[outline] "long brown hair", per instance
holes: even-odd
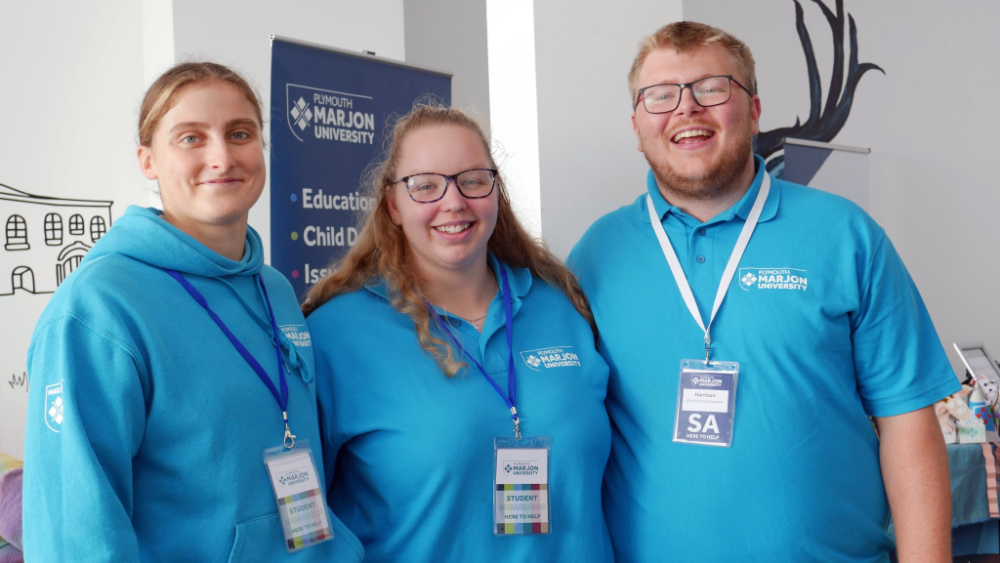
[[[410,260],[408,246],[403,231],[394,224],[389,213],[387,199],[389,191],[395,179],[401,147],[408,134],[425,126],[446,124],[464,127],[476,133],[490,158],[491,167],[496,168],[489,141],[479,124],[461,111],[441,105],[421,103],[396,122],[382,157],[369,168],[365,178],[366,189],[376,202],[369,212],[355,244],[344,257],[331,268],[331,272],[311,288],[301,309],[307,315],[335,296],[357,290],[373,280],[381,279],[386,285],[392,306],[413,320],[420,344],[433,358],[446,375],[452,376],[466,364],[456,360],[450,345],[430,331],[431,319],[421,293],[422,282]],[[587,301],[574,276],[542,243],[529,235],[514,214],[502,175],[497,175],[498,209],[496,226],[488,242],[488,249],[502,262],[516,268],[525,268],[563,292],[596,333],[596,327]]]

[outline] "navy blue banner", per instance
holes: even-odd
[[[324,275],[331,261],[342,257],[355,241],[359,230],[358,219],[375,201],[363,195],[360,174],[383,146],[386,118],[407,113],[417,98],[431,94],[450,105],[451,76],[379,60],[370,56],[356,55],[274,39],[272,43],[271,106],[271,264],[288,278],[300,298]]]

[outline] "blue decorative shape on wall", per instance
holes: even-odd
[[[842,0],[836,0],[836,14],[821,0],[812,0],[822,11],[832,31],[834,52],[832,72],[825,105],[822,105],[822,90],[819,71],[811,39],[805,23],[802,5],[794,0],[796,12],[796,27],[806,59],[810,96],[810,115],[804,124],[797,118],[794,126],[782,127],[759,133],[755,139],[755,152],[766,160],[768,172],[780,177],[784,167],[784,156],[780,154],[786,137],[826,142],[830,142],[844,126],[848,118],[860,78],[869,70],[877,70],[885,74],[884,70],[874,63],[858,63],[857,28],[853,16],[845,13]],[[845,18],[849,26],[850,53],[846,79],[844,75],[845,40],[844,36]]]

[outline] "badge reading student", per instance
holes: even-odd
[[[333,532],[328,521],[325,502],[311,450],[304,440],[298,442],[290,449],[283,446],[272,448],[265,451],[265,462],[274,491],[288,552],[294,552],[333,538]]]
[[[673,441],[694,444],[729,447],[732,443],[736,389],[739,367],[738,363],[721,361],[683,360],[681,364]]]
[[[551,449],[551,439],[546,437],[535,437],[519,439],[512,437],[496,437],[495,442],[495,469],[494,528],[497,535],[548,534],[550,530],[549,487],[549,456]]]

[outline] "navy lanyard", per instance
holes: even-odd
[[[431,305],[425,300],[427,308],[439,327],[462,352],[479,370],[504,401],[510,410],[514,426],[515,437],[521,440],[521,434],[519,426],[519,418],[516,407],[516,381],[512,349],[512,303],[507,273],[503,266],[499,266],[501,281],[501,288],[505,317],[506,336],[508,347],[508,391],[506,395],[499,385],[488,374],[481,364],[470,355],[466,351]]]
[[[268,297],[266,288],[261,276],[257,273],[256,278],[261,287],[271,323],[276,350],[279,375],[280,391],[276,388],[263,367],[228,328],[218,315],[210,308],[204,296],[187,280],[175,270],[164,268],[164,271],[170,275],[184,287],[194,300],[204,308],[237,350],[268,388],[281,409],[285,427],[284,444],[287,449],[294,446],[295,435],[290,432],[287,412],[288,390],[277,325],[271,304]]]

